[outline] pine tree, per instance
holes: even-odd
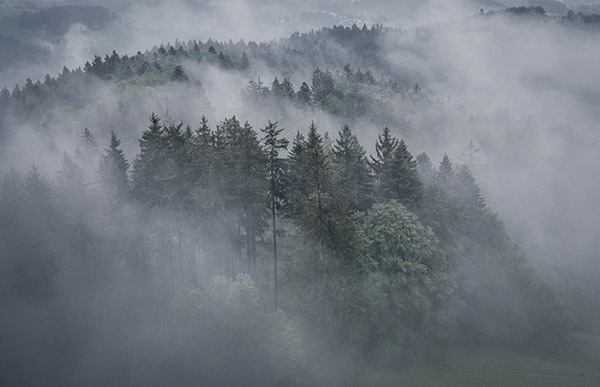
[[[243,212],[244,226],[246,233],[246,245],[247,261],[251,268],[251,272],[255,271],[256,261],[256,236],[263,227],[263,216],[265,212],[264,203],[264,199],[267,195],[268,189],[267,183],[268,183],[266,172],[264,167],[267,163],[266,156],[261,146],[256,133],[248,122],[245,122],[240,133],[241,135],[237,144],[233,144],[232,151],[238,156],[237,173],[238,179],[243,183],[239,187],[238,196]]]
[[[293,215],[304,230],[307,239],[317,241],[322,245],[334,243],[336,237],[330,223],[329,212],[333,201],[332,192],[333,174],[328,162],[325,152],[323,138],[317,131],[317,128],[313,121],[310,126],[306,141],[304,142],[300,166],[296,166],[300,172],[298,178],[299,188],[294,206],[294,211]]]
[[[150,117],[150,124],[147,130],[143,132],[141,139],[139,140],[140,152],[133,164],[133,172],[132,177],[134,194],[140,200],[142,204],[147,206],[160,205],[165,205],[165,200],[164,189],[161,183],[164,176],[165,161],[164,152],[164,139],[163,141],[164,129],[159,117],[152,113]]]
[[[185,173],[187,168],[186,139],[185,134],[182,129],[183,123],[173,124],[163,127],[163,145],[164,143],[163,153],[165,160],[163,167],[163,172],[161,179],[163,186],[163,193],[170,206],[180,209],[184,206],[187,198],[187,191],[189,187],[189,183],[185,177]]]
[[[283,92],[284,95],[289,98],[294,98],[295,96],[295,92],[293,84],[287,79],[289,78],[284,78],[284,79],[281,85]]]
[[[286,194],[285,190],[286,186],[284,159],[279,158],[279,151],[288,149],[289,141],[284,138],[279,138],[279,136],[284,129],[277,129],[277,122],[273,123],[269,122],[267,126],[261,130],[264,134],[263,142],[264,142],[268,160],[267,168],[270,188],[269,189],[269,200],[272,220],[272,224],[274,275],[274,309],[278,310],[278,273],[277,240],[276,212],[282,208],[286,200]]]
[[[456,174],[456,186],[455,188],[458,194],[459,198],[467,214],[472,215],[475,213],[480,213],[485,206],[485,202],[483,198],[479,187],[468,166],[466,165],[462,165]]]
[[[399,200],[408,207],[414,207],[419,203],[422,197],[422,183],[418,176],[417,167],[417,162],[413,158],[412,154],[408,150],[408,148],[404,140],[400,141],[394,152],[392,164],[392,185],[394,193],[394,198]]]
[[[105,193],[109,203],[114,208],[127,199],[129,192],[129,184],[127,174],[129,164],[126,159],[124,153],[120,148],[121,143],[114,131],[111,131],[111,138],[109,146],[105,151],[101,158],[97,171],[97,180],[103,192]]]
[[[279,81],[277,77],[275,77],[271,85],[271,94],[277,98],[283,97],[285,93],[281,83]]]
[[[314,98],[315,102],[319,105],[323,106],[326,102],[328,96],[334,92],[334,88],[335,86],[332,75],[328,70],[324,72],[317,68],[313,73],[312,82],[312,91]]]
[[[312,105],[313,95],[311,90],[309,86],[306,82],[303,82],[300,87],[300,88],[297,93],[297,97],[298,101],[299,101],[306,106],[310,106]]]
[[[333,146],[333,160],[336,167],[338,169],[343,187],[343,194],[347,195],[347,199],[351,202],[354,209],[364,211],[370,206],[371,202],[372,179],[368,162],[363,149],[355,135],[353,135],[348,125],[344,125],[339,132],[339,137]]]
[[[393,188],[391,182],[393,171],[393,159],[395,151],[398,145],[398,140],[391,135],[389,128],[385,127],[382,134],[378,134],[378,139],[375,146],[376,152],[376,157],[371,156],[371,165],[374,171],[377,182],[376,185],[376,190],[379,196],[385,198],[394,198]]]
[[[288,215],[293,215],[294,211],[294,207],[301,188],[300,177],[304,162],[304,149],[305,137],[298,131],[293,140],[292,145],[288,159],[288,167],[287,174],[288,178],[287,197],[287,203],[284,204],[283,211]]]
[[[453,185],[454,179],[454,168],[447,154],[445,154],[439,166],[438,171],[438,177],[444,185],[444,186],[449,187]]]
[[[435,171],[434,171],[432,162],[427,153],[424,152],[416,156],[417,166],[417,170],[420,178],[424,184],[428,184],[432,182],[435,176]]]

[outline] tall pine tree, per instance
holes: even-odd
[[[278,267],[277,244],[276,212],[281,209],[286,200],[286,190],[285,161],[279,157],[279,152],[286,149],[290,142],[284,138],[278,137],[284,129],[277,129],[277,122],[273,123],[269,121],[268,125],[261,131],[265,134],[263,140],[268,162],[267,167],[269,183],[269,201],[271,213],[272,224],[274,275],[274,309],[278,310]]]

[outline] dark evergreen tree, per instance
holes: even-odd
[[[438,168],[438,177],[444,185],[444,186],[449,187],[453,185],[454,179],[454,168],[447,154],[445,154]]]
[[[283,95],[289,98],[294,98],[296,94],[295,93],[294,87],[292,83],[287,79],[289,78],[284,78],[283,83],[282,81],[281,87],[283,91]]]
[[[101,158],[97,171],[97,180],[101,189],[107,197],[108,201],[112,208],[116,208],[128,198],[129,192],[129,183],[127,173],[129,166],[124,153],[120,146],[121,142],[117,137],[114,131],[111,131],[111,138],[109,146],[105,151]]]
[[[412,155],[408,150],[407,146],[404,140],[400,140],[394,152],[392,163],[392,175],[391,186],[394,196],[393,198],[397,199],[401,202],[409,207],[413,207],[419,204],[422,197],[422,183],[418,176],[417,167],[417,162],[413,159]]]
[[[303,104],[307,106],[311,106],[312,102],[313,95],[311,90],[307,83],[303,82],[297,93],[297,99]]]
[[[485,202],[483,198],[479,187],[468,166],[465,164],[461,166],[456,174],[456,190],[463,207],[467,214],[471,215],[475,212],[481,212],[485,206]]]
[[[290,142],[284,138],[278,137],[284,129],[277,129],[277,122],[273,123],[269,121],[268,125],[261,131],[265,134],[263,140],[268,161],[267,168],[270,188],[269,189],[269,202],[271,211],[272,225],[274,273],[274,309],[278,311],[278,267],[277,244],[277,233],[276,218],[277,212],[282,208],[286,201],[286,187],[287,183],[285,173],[285,160],[279,157],[279,152],[286,149]]]
[[[165,176],[164,138],[163,140],[164,128],[159,117],[152,113],[150,117],[150,124],[147,130],[144,131],[139,141],[140,149],[140,153],[134,161],[132,178],[133,182],[133,191],[138,200],[145,206],[164,205],[167,199],[163,187],[162,180]]]
[[[417,166],[417,170],[420,178],[426,185],[431,183],[435,177],[435,173],[433,165],[427,153],[424,152],[416,156]]]
[[[275,77],[272,83],[271,88],[271,92],[274,97],[279,98],[283,97],[285,95],[285,91],[282,85],[279,81],[277,77]]]
[[[393,198],[394,197],[393,187],[391,183],[393,171],[393,162],[394,154],[398,145],[398,139],[392,136],[389,129],[385,127],[382,134],[378,134],[378,139],[375,146],[376,153],[375,157],[371,156],[371,165],[374,171],[377,182],[376,183],[376,189],[378,196],[386,198]]]
[[[301,188],[300,177],[302,170],[304,161],[305,137],[298,131],[293,139],[287,165],[288,165],[287,175],[288,177],[287,198],[287,202],[283,208],[284,212],[288,215],[292,215],[294,211],[294,206],[300,190]]]
[[[171,77],[172,80],[178,82],[185,82],[183,83],[189,82],[189,79],[187,75],[183,69],[181,65],[176,65],[174,69],[173,73]]]
[[[353,135],[348,125],[344,125],[339,132],[339,137],[333,146],[333,161],[340,175],[342,187],[342,192],[350,202],[353,208],[362,211],[368,210],[372,202],[372,178],[365,152],[355,135]]]
[[[312,92],[315,102],[319,105],[324,107],[327,102],[327,98],[332,94],[333,94],[335,85],[331,74],[328,70],[324,72],[317,68],[313,73],[312,82]]]

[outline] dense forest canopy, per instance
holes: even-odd
[[[558,4],[546,11],[538,1],[508,8],[474,0],[462,20],[438,21],[411,29],[356,22],[311,30],[268,41],[221,41],[205,36],[139,46],[132,52],[111,48],[88,56],[54,76],[14,78],[0,90],[0,301],[5,311],[0,318],[0,385],[197,385],[349,385],[366,366],[406,367],[414,361],[442,357],[446,347],[537,349],[541,343],[567,343],[573,332],[597,335],[600,306],[598,299],[597,182],[592,177],[599,161],[597,127],[600,80],[593,74],[598,63],[598,15],[578,9],[563,12]],[[77,22],[83,34],[103,34],[127,17],[110,3],[105,8],[87,5],[27,9],[11,17],[31,35],[44,30],[62,43]],[[56,47],[1,34],[0,43],[15,55],[0,60],[0,70],[10,74],[19,63],[41,63],[56,55]],[[356,5],[330,0],[317,18],[347,15]],[[207,1],[173,6],[220,13],[220,5]],[[259,10],[264,2],[241,2]],[[141,13],[150,5],[134,4]]]

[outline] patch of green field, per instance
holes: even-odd
[[[368,369],[355,383],[354,387],[371,386],[413,386],[417,387],[472,386],[500,387],[509,386],[526,386],[530,387],[545,386],[577,387],[600,386],[600,337],[573,333],[565,343],[543,350],[520,351],[492,348],[457,348],[449,349],[446,355],[435,364],[429,363],[416,364],[402,370],[386,369]]]

